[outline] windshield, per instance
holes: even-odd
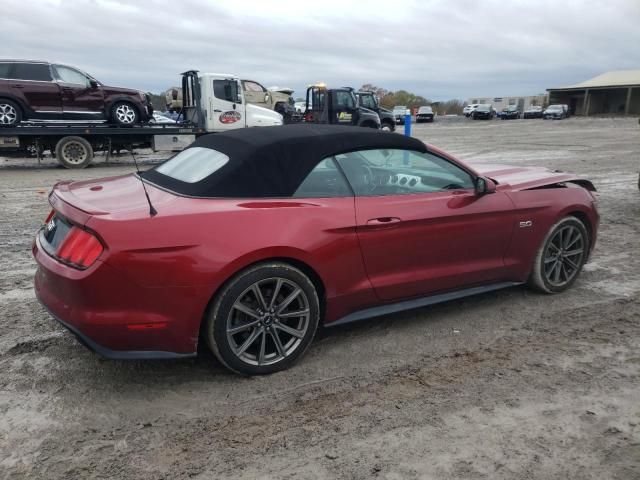
[[[428,106],[424,106],[419,108],[419,113],[432,113],[432,108]]]
[[[359,101],[360,105],[366,108],[373,109],[377,107],[375,98],[372,94],[368,94],[364,93],[366,94],[358,94]]]
[[[563,108],[562,106],[558,105],[551,105],[546,109],[549,110],[562,110]]]
[[[488,105],[480,105],[475,109],[478,111],[490,111],[491,107]]]

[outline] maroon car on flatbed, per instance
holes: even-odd
[[[0,60],[0,127],[15,127],[23,120],[36,121],[91,121],[108,122],[118,125],[132,125],[145,122],[152,118],[153,110],[149,97],[143,92],[132,89],[106,86],[91,76],[71,66],[38,61],[16,60]]]

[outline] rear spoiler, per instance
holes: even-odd
[[[72,182],[68,181],[56,183],[48,197],[49,203],[53,209],[61,214],[73,223],[80,225],[85,226],[89,219],[97,215],[106,215],[108,212],[97,209],[93,206],[85,202],[83,202],[77,197],[71,193],[68,187]]]

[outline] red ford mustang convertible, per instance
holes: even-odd
[[[37,235],[33,249],[38,265],[34,286],[38,297],[50,313],[90,348],[107,357],[117,359],[182,358],[196,355],[198,342],[203,340],[225,366],[242,374],[263,374],[285,369],[301,357],[310,344],[319,323],[334,325],[414,308],[523,283],[548,293],[560,292],[572,285],[594,247],[599,220],[591,183],[572,175],[543,169],[490,165],[474,168],[419,140],[367,129],[305,124],[240,130],[201,137],[187,149],[147,172],[91,181],[57,183],[49,197],[53,210]]]

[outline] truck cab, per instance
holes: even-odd
[[[391,132],[395,131],[395,118],[391,111],[384,108],[379,105],[378,99],[373,92],[367,91],[359,91],[355,93],[360,106],[376,112],[378,114],[380,121],[382,130],[391,131]]]
[[[283,116],[273,110],[248,103],[244,96],[241,81],[238,77],[232,75],[212,73],[203,73],[194,70],[182,73],[183,116],[185,120],[201,127],[208,132],[218,132],[240,128],[279,125],[283,125]]]
[[[380,118],[376,112],[358,105],[357,99],[353,89],[348,87],[329,89],[323,84],[309,86],[306,93],[306,99],[304,121],[310,123],[333,124],[359,126],[380,129]]]

